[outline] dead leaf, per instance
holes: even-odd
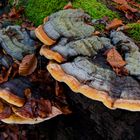
[[[140,4],[136,3],[131,0],[111,0],[117,3],[118,4],[117,9],[125,13],[125,17],[129,19],[133,19],[135,17],[135,13],[139,12],[140,11],[139,8]]]
[[[117,75],[121,75],[122,73],[127,75],[128,74],[125,68],[123,67],[127,64],[126,63],[123,59],[121,55],[119,53],[115,48],[112,48],[108,50],[105,54],[107,57],[107,62],[111,65],[113,69],[116,73]],[[125,72],[127,73],[124,73]]]
[[[129,19],[129,20],[134,18],[134,14],[130,13],[131,12],[126,12],[125,15],[126,18]]]
[[[98,36],[102,33],[101,32],[97,31],[96,31],[92,34]]]
[[[4,106],[3,104],[3,110],[4,111],[0,112],[0,119],[4,119],[10,117],[10,116],[12,113],[10,106]],[[2,105],[1,103],[0,105]]]
[[[65,5],[63,9],[65,10],[68,9],[73,9],[72,3],[70,2],[66,5]]]
[[[107,25],[106,28],[108,30],[110,30],[118,27],[122,25],[123,25],[123,24],[122,20],[116,18],[114,19],[110,22],[111,23]]]
[[[131,0],[127,0],[127,2],[133,6],[134,6],[140,9],[140,4],[135,2],[136,1]]]
[[[3,67],[2,68],[0,76],[0,84],[4,82],[8,81],[8,79],[12,69],[12,67],[9,68],[8,71]]]
[[[30,88],[28,88],[24,90],[24,94],[27,99],[30,98],[31,98],[32,93]]]
[[[16,112],[20,114],[22,116],[26,118],[38,118],[36,117],[44,118],[48,116],[52,111],[52,109],[51,102],[49,100],[39,99],[30,98],[25,104],[24,106],[16,110]]]
[[[20,65],[19,66],[19,74],[23,76],[25,76],[29,75],[34,72],[37,66],[37,59],[35,55],[36,54],[29,54],[31,55],[26,55],[23,59]]]
[[[18,74],[19,64],[15,63],[13,63],[12,68],[12,70],[11,74],[12,72],[11,77],[12,79]]]
[[[56,98],[55,96],[56,99],[54,103],[55,106],[60,109],[63,113],[64,114],[68,114],[72,113],[72,112],[69,107],[66,99],[64,88],[62,84],[63,83],[61,83],[57,81],[56,80],[55,88],[55,92]]]
[[[23,7],[21,7],[17,10],[14,6],[9,13],[8,16],[11,18],[16,18],[16,19],[20,17],[24,10]]]
[[[117,28],[117,31],[124,31],[130,29],[131,27],[127,25],[123,25],[123,26]]]
[[[126,0],[111,0],[118,4],[122,4],[127,3]]]
[[[52,109],[51,105],[52,106],[50,101],[48,100],[41,99],[37,101],[38,105],[38,110],[37,108],[38,115],[39,117],[44,118],[48,116],[52,111],[51,107]]]
[[[64,90],[62,84],[57,81],[55,81],[55,95],[59,97],[60,97],[64,96],[64,91],[63,93]]]
[[[21,26],[23,27],[21,28],[26,28],[28,30],[35,30],[37,28],[35,28],[33,23],[28,21],[24,22],[23,22]]]
[[[138,10],[134,8],[133,8],[127,4],[123,4],[117,7],[120,11],[126,12],[124,13],[128,12],[132,12],[133,13],[138,12]]]
[[[62,103],[58,100],[57,99],[54,103],[53,101],[54,106],[55,106],[62,111],[63,114],[68,115],[66,114],[71,114],[72,112],[72,110],[68,107],[70,106]]]

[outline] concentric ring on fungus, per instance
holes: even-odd
[[[124,109],[132,111],[140,111],[140,100],[136,100],[118,99],[114,99],[109,96],[107,92],[97,90],[88,86],[88,85],[81,84],[74,76],[70,75],[65,72],[64,71],[60,65],[54,62],[52,62],[48,64],[47,68],[48,70],[55,79],[61,82],[63,82],[67,84],[72,90],[73,91],[77,93],[80,93],[91,99],[95,100],[100,101],[106,106],[111,109],[115,109],[117,108]]]
[[[37,37],[38,38],[39,38],[41,42],[42,42],[46,45],[52,45],[56,43],[56,41],[52,39],[48,36],[47,35],[44,31],[43,28],[43,26],[41,25],[35,29],[35,33]]]
[[[47,47],[48,46],[43,45],[40,50],[40,55],[42,55],[51,60],[55,60],[60,63],[66,60],[65,59],[62,55],[61,55],[58,53],[53,51]]]

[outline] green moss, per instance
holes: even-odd
[[[134,39],[139,43],[140,43],[140,24],[138,23],[131,23],[133,24],[129,24],[127,25],[131,28],[127,31],[128,33],[128,35]]]
[[[104,31],[105,27],[106,26],[102,24],[98,24],[94,26],[96,30],[101,31],[101,32]]]
[[[101,18],[105,16],[107,16],[111,19],[116,18],[114,17],[119,17],[117,13],[112,11],[109,9],[103,4],[99,2],[96,1],[98,0],[74,0],[73,4],[75,8],[81,8],[83,9],[88,13],[94,18],[96,19]]]
[[[52,13],[57,11],[61,9],[66,5],[68,1],[66,0],[27,0],[19,0],[19,5],[25,6],[25,14],[31,21],[35,23],[35,25],[38,25],[42,23],[43,18],[51,14]],[[113,12],[106,7],[105,5],[98,2],[96,1],[98,0],[74,0],[73,5],[76,8],[81,8],[91,15],[92,17],[97,19],[102,17],[107,16],[111,19],[118,17],[117,13]],[[13,1],[14,0],[10,0],[12,4]]]
[[[16,20],[13,22],[17,25],[21,25],[23,22],[21,19],[20,20]]]
[[[35,23],[37,25],[41,24],[44,18],[45,17],[51,14],[52,13],[57,11],[63,8],[67,3],[67,1],[65,0],[28,0],[28,1],[25,8],[25,13],[29,19]]]

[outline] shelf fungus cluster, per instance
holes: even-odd
[[[54,117],[60,114],[62,114],[61,110],[54,106],[50,99],[42,93],[47,94],[48,90],[43,88],[44,87],[39,80],[36,75],[41,76],[40,72],[42,72],[46,65],[43,67],[42,61],[42,57],[38,54],[36,44],[37,46],[38,42],[35,36],[34,31],[30,31],[20,26],[16,25],[9,25],[3,26],[0,30],[0,47],[1,45],[0,52],[0,120],[6,123],[27,124],[34,124],[39,123]],[[46,83],[46,77],[43,81],[45,85],[45,88],[49,87]],[[44,76],[47,72],[46,69]]]
[[[44,44],[39,53],[52,61],[46,66],[48,70],[55,79],[61,82],[65,82],[74,92],[83,94],[83,95],[94,100],[100,101],[106,106],[111,109],[115,109],[117,108],[124,109],[132,111],[140,111],[140,54],[139,47],[127,36],[123,32],[117,31],[111,31],[107,36],[105,35],[96,36],[94,33],[95,29],[90,23],[90,17],[81,10],[73,9],[66,10],[62,10],[51,15],[45,19],[43,25],[40,25],[35,31],[36,35]]]
[[[61,111],[54,106],[52,106],[50,101],[48,100],[43,99],[38,92],[34,89],[33,88],[31,83],[27,78],[19,77],[4,83],[0,85],[0,97],[2,100],[0,103],[1,104],[0,109],[1,109],[0,116],[1,121],[5,122],[6,123],[28,124],[35,124],[49,119],[56,116],[56,115],[61,114]]]

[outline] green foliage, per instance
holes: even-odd
[[[131,28],[127,31],[129,36],[136,40],[136,41],[140,43],[140,24],[138,23],[131,23],[133,24],[129,24],[127,25]]]

